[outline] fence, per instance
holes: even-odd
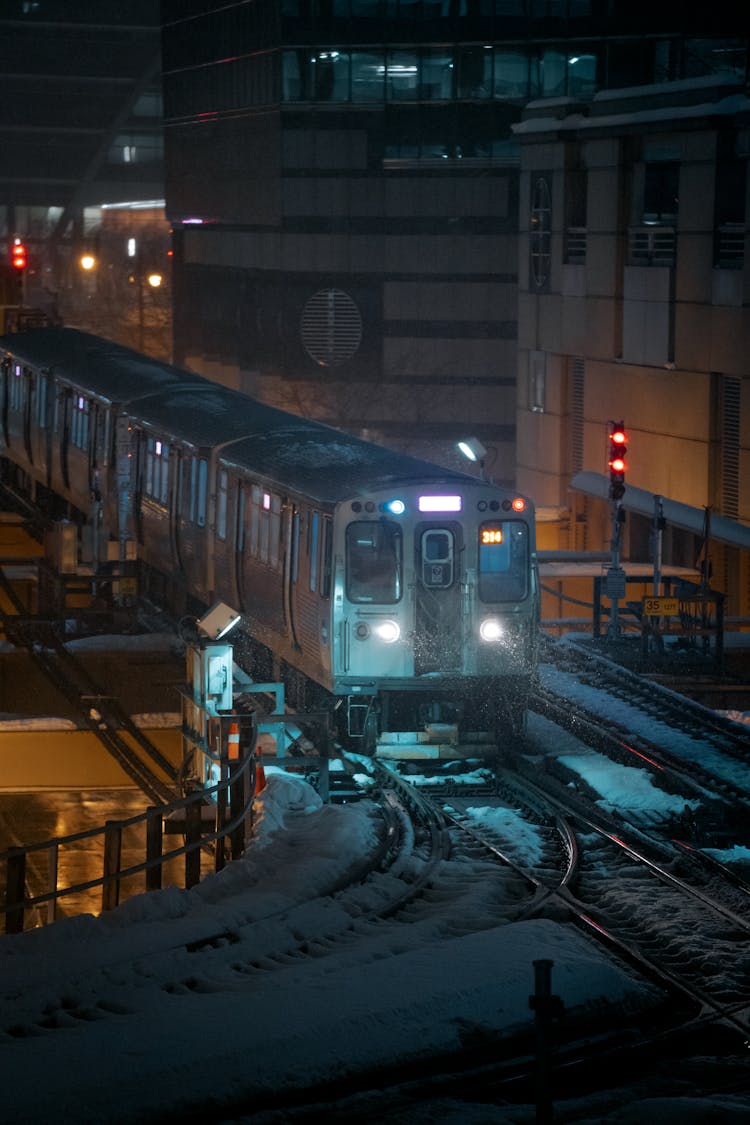
[[[5,868],[6,882],[5,901],[0,911],[5,917],[5,934],[22,932],[31,913],[36,912],[36,926],[55,921],[59,900],[101,888],[101,911],[111,910],[119,904],[124,881],[143,875],[143,891],[161,890],[165,868],[184,857],[184,871],[180,882],[188,889],[201,880],[202,853],[211,853],[215,872],[223,868],[228,858],[237,859],[242,853],[250,832],[255,785],[257,722],[253,715],[252,734],[236,759],[223,756],[219,759],[220,778],[217,784],[191,793],[166,805],[152,806],[143,813],[123,820],[108,821],[104,826],[26,846],[11,848],[0,854],[0,864]],[[61,848],[80,846],[80,842],[101,837],[101,875],[63,887],[57,886]],[[35,894],[27,893],[28,858],[47,856],[45,889]],[[126,832],[142,838],[143,860],[130,866],[122,867],[123,842]],[[184,836],[183,846],[164,850],[165,835]],[[44,864],[35,863],[34,878],[40,880],[39,870]]]

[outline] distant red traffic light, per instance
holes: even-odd
[[[28,264],[26,247],[20,239],[16,238],[13,242],[11,250],[11,262],[13,269],[20,272],[26,270]]]

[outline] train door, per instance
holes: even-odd
[[[72,390],[67,387],[59,386],[56,407],[56,431],[58,435],[60,463],[60,470],[63,484],[66,489],[70,488],[69,464],[70,428],[73,394]]]
[[[9,408],[9,391],[11,360],[6,357],[2,362],[0,369],[2,372],[2,390],[0,404],[0,419],[2,427],[2,436],[5,447],[9,446],[8,410]]]
[[[35,386],[35,378],[30,368],[23,368],[23,417],[22,421],[23,431],[23,441],[25,452],[32,467],[34,463],[34,452],[32,442],[33,423],[32,414],[35,398],[34,392]]]
[[[415,529],[415,634],[414,645],[415,675],[422,675],[433,672],[461,672],[463,656],[463,638],[461,626],[461,588],[459,568],[463,544],[460,524],[452,522],[443,524],[419,524]]]
[[[285,547],[283,562],[284,607],[287,624],[287,634],[295,650],[300,652],[302,648],[299,639],[296,626],[297,610],[296,602],[299,572],[300,509],[294,502],[287,502],[282,508],[286,522],[283,531]]]
[[[182,573],[184,569],[183,565],[181,539],[181,515],[184,503],[185,471],[184,472],[185,460],[183,450],[174,445],[173,450],[174,454],[171,472],[169,510],[169,531],[172,555],[175,560],[179,572]]]
[[[236,594],[236,606],[239,611],[245,613],[247,609],[243,561],[243,555],[245,547],[246,531],[247,489],[244,483],[238,481],[235,516],[234,545],[234,579]]]

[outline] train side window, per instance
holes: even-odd
[[[219,470],[217,505],[217,536],[222,540],[226,540],[227,532],[227,512],[228,490],[228,474],[226,470]]]
[[[23,370],[20,364],[14,364],[13,367],[9,391],[9,405],[12,410],[19,411],[22,409],[23,387]]]
[[[529,559],[528,528],[522,521],[492,521],[481,525],[479,529],[478,568],[478,587],[480,599],[484,602],[518,601],[528,596]]]
[[[201,527],[205,525],[206,513],[207,465],[205,458],[192,457],[191,466],[191,483],[189,517],[191,521]]]
[[[37,420],[39,428],[46,428],[46,422],[47,387],[48,383],[46,374],[42,373],[38,376],[37,387]]]
[[[309,531],[308,550],[310,562],[310,589],[313,593],[317,590],[318,582],[318,547],[319,541],[320,519],[318,513],[314,512],[311,517]]]
[[[198,458],[198,482],[197,505],[196,521],[199,526],[204,526],[206,521],[207,469],[207,461],[203,458]]]
[[[146,476],[144,490],[145,494],[161,504],[166,504],[168,492],[169,445],[153,438],[148,438],[146,449]]]
[[[78,395],[73,398],[71,417],[71,443],[76,447],[84,451],[87,447],[89,430],[90,401],[83,396]]]

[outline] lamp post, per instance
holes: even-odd
[[[153,291],[157,290],[161,286],[163,279],[162,274],[156,271],[148,272],[145,279],[139,265],[136,277],[138,288],[138,313],[139,335],[139,346],[140,352],[144,350],[145,319],[144,298],[144,293],[146,289],[146,285]]]
[[[472,462],[478,463],[480,479],[484,479],[484,459],[487,454],[487,450],[477,438],[472,437],[457,442],[457,447],[463,456]]]

